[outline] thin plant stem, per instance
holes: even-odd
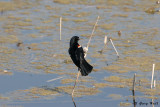
[[[76,106],[73,96],[74,98],[74,93],[76,85],[77,84],[80,73],[80,69],[79,68],[77,75],[76,82],[75,80],[74,86],[72,92],[72,100],[74,104],[75,107],[76,107]]]
[[[60,39],[61,41],[61,36],[62,32],[61,34],[62,28],[62,17],[60,17]]]
[[[107,36],[105,36],[104,39],[104,45],[102,49],[100,50],[102,51],[98,51],[102,54],[104,49],[108,42],[107,41]]]
[[[132,90],[135,90],[135,82],[136,74],[135,72],[133,79],[133,85]]]
[[[133,101],[134,107],[136,107],[135,94],[135,84],[136,74],[135,72],[133,79],[132,94],[133,96]]]
[[[80,69],[79,68],[76,80],[74,84],[74,86],[72,92],[72,100],[74,104],[75,107],[76,107],[76,105],[74,99],[74,92],[76,85],[77,84],[80,73]],[[87,44],[87,50],[88,50],[90,43],[92,37],[94,32],[99,19],[99,16],[98,16],[95,24],[93,28],[92,33]],[[87,55],[87,52],[89,51],[87,51],[84,57],[88,56]]]
[[[152,70],[152,74],[151,85],[151,90],[152,88],[154,75],[154,72],[155,64],[153,64]]]
[[[62,77],[58,77],[47,81],[45,82],[51,82],[59,79],[64,78],[63,75]]]
[[[111,38],[110,41],[118,57],[119,57],[119,55],[117,49],[116,49],[112,40]]]
[[[90,42],[93,35],[98,22],[99,18],[99,16],[98,16],[95,24],[92,31],[91,35],[87,44],[87,50],[89,48]],[[87,51],[85,56],[86,58],[87,55]]]

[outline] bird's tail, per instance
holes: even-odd
[[[80,71],[82,76],[86,76],[92,71],[93,67],[84,59],[80,65],[81,69],[80,67]]]

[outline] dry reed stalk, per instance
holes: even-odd
[[[155,64],[153,64],[152,70],[152,74],[151,85],[151,90],[152,88],[154,75],[154,72]]]
[[[74,104],[75,107],[76,107],[76,106],[73,96],[74,96],[74,92],[76,84],[77,84],[80,73],[80,69],[79,68],[76,80],[72,91],[72,100]]]
[[[118,57],[119,57],[119,55],[117,49],[116,49],[112,40],[111,38],[110,41]]]
[[[62,25],[62,17],[60,17],[60,39],[61,41],[61,37]]]
[[[98,22],[99,18],[99,16],[98,16],[95,24],[92,31],[91,35],[87,44],[87,50],[88,50],[90,43],[91,39],[93,35]],[[87,52],[86,51],[85,58],[87,56]]]
[[[104,41],[104,45],[108,44],[107,43],[107,36],[105,36]]]
[[[133,79],[133,83],[132,90],[135,90],[135,84],[136,74],[135,72]]]
[[[134,107],[136,107],[135,94],[135,82],[136,78],[136,74],[135,72],[133,79],[132,94],[133,96],[133,101]]]
[[[107,44],[107,36],[105,36],[104,39],[104,45],[102,49],[100,50],[102,51],[98,51],[101,53],[101,55],[104,49]]]
[[[50,82],[63,78],[63,75],[62,77],[58,77],[47,81],[45,82]]]
[[[92,33],[87,44],[87,51],[84,57],[88,56],[87,55],[88,50],[90,43],[92,37],[94,32],[99,19],[99,16],[98,16],[95,24],[93,28]],[[74,92],[76,84],[77,84],[80,73],[80,70],[78,70],[77,78],[76,79],[72,92],[72,100],[74,104],[75,107],[76,107],[76,106],[73,96],[74,96]]]
[[[154,75],[154,72],[155,64],[153,64],[152,70],[152,74],[151,85],[151,90],[152,88]]]
[[[154,80],[154,89],[156,86],[156,80]]]

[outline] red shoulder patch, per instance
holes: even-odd
[[[80,46],[82,45],[78,45],[78,48],[82,47]]]

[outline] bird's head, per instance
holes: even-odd
[[[78,36],[73,36],[70,41],[70,46],[78,44],[79,39],[80,40]]]

